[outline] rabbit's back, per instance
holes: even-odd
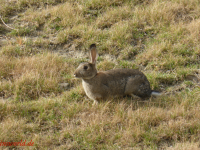
[[[110,96],[120,96],[125,95],[134,94],[141,97],[146,97],[150,96],[151,92],[150,85],[147,79],[143,73],[137,70],[131,69],[114,69],[116,70],[112,70],[100,72],[93,78],[88,80],[83,80],[83,86],[85,90],[87,95],[92,99],[105,99],[109,97]]]

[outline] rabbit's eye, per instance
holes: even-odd
[[[87,70],[88,68],[88,66],[84,66],[84,70]]]

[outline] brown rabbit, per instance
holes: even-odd
[[[75,77],[83,79],[82,80],[82,84],[87,96],[91,99],[94,100],[94,103],[98,103],[98,101],[102,99],[106,99],[113,96],[134,95],[144,98],[150,97],[152,95],[158,96],[161,94],[158,92],[152,91],[150,87],[150,84],[146,77],[143,73],[138,70],[132,69],[117,69],[100,72],[97,72],[96,66],[97,54],[96,46],[97,45],[93,44],[90,47],[90,64],[89,62],[81,63],[76,70],[74,74]]]

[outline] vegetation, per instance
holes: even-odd
[[[200,69],[200,2],[196,0],[133,0],[84,0],[8,0],[10,1],[0,0],[0,15],[7,25],[16,29],[10,30],[0,21],[0,98],[0,142],[34,141],[34,147],[11,146],[10,148],[17,149],[25,148],[30,149],[136,149],[165,149],[169,150],[196,149],[200,149]],[[107,70],[117,68],[129,68],[142,70],[150,81],[152,89],[164,92],[163,96],[142,101],[133,97],[116,98],[94,105],[87,97],[81,85],[81,81],[73,78],[73,72],[80,63],[88,60],[88,46],[93,43],[97,43],[99,54],[97,66],[99,70]],[[60,87],[60,83],[70,83],[67,90]]]

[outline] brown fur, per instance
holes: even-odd
[[[95,101],[97,101],[101,99],[106,99],[109,97],[121,96],[128,95],[133,95],[133,94],[142,98],[149,97],[151,96],[152,91],[150,87],[150,84],[146,77],[143,73],[138,70],[132,69],[116,69],[107,71],[99,72],[97,74],[96,63],[97,55],[96,46],[92,45],[94,46],[91,46],[91,51],[90,57],[91,55],[91,61],[90,63],[88,62],[80,64],[78,68],[76,70],[74,74],[75,77],[83,79],[82,80],[82,84],[87,96],[91,99]]]

